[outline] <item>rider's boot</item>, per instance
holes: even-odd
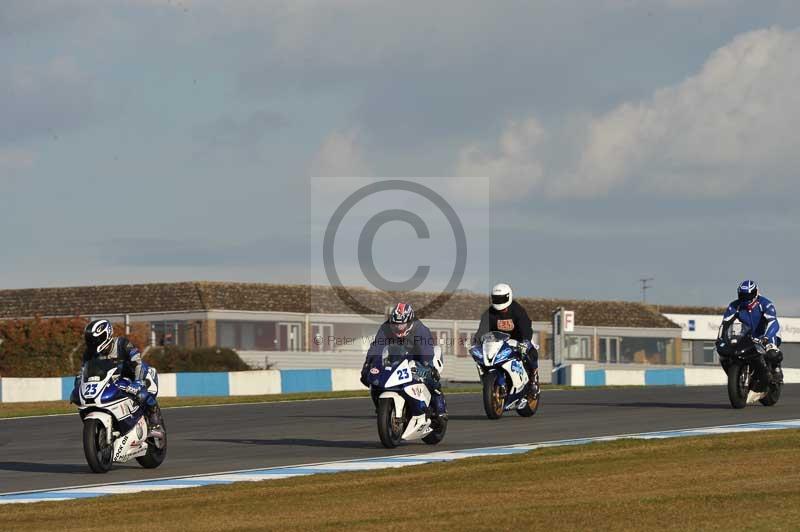
[[[783,379],[783,374],[782,369],[780,364],[779,363],[774,365],[772,373],[774,382],[778,384],[783,384],[784,380]]]
[[[379,390],[371,386],[370,391],[370,395],[374,405],[376,415],[377,413],[378,415],[379,394]]]
[[[446,416],[447,412],[445,399],[443,393],[439,390],[435,390],[432,399],[432,415],[439,417]]]
[[[163,438],[164,432],[161,423],[162,417],[160,408],[157,402],[153,398],[152,403],[149,400],[147,405],[148,427],[148,438]]]
[[[540,392],[538,367],[535,367],[529,355],[526,355],[522,357],[523,359],[523,364],[528,374],[534,395],[538,397]]]

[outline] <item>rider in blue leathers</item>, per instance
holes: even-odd
[[[760,340],[766,350],[765,361],[768,367],[763,369],[770,380],[774,382],[782,382],[783,377],[781,367],[783,356],[779,349],[781,339],[779,335],[780,331],[780,326],[774,304],[767,298],[759,294],[757,283],[751,280],[745,280],[739,286],[737,291],[738,299],[730,303],[724,314],[720,333],[720,337],[725,337],[725,333],[737,318],[750,330],[754,339]],[[723,359],[723,368],[727,370]]]
[[[122,366],[122,375],[133,381],[126,391],[135,396],[137,401],[144,406],[151,435],[161,431],[160,423],[161,415],[156,398],[158,390],[157,385],[157,372],[143,361],[141,354],[137,347],[125,337],[115,337],[112,324],[108,320],[100,319],[89,322],[84,331],[86,350],[83,355],[83,364],[93,359],[102,359],[117,360]],[[72,393],[71,401],[79,405],[77,388],[80,378],[76,377],[75,388]]]
[[[370,388],[369,377],[369,371],[373,368],[381,365],[384,348],[390,345],[403,345],[408,351],[410,359],[418,363],[415,370],[417,374],[430,389],[437,391],[441,390],[440,376],[433,363],[435,354],[434,349],[435,343],[429,328],[416,318],[414,310],[410,303],[400,302],[395,305],[390,314],[389,319],[380,326],[373,341],[370,346],[361,373],[361,383]],[[433,397],[433,415],[440,415],[446,412],[443,395],[436,393]],[[372,398],[377,408],[377,397],[373,394]]]

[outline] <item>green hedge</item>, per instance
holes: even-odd
[[[213,372],[242,371],[251,369],[238,355],[235,351],[225,348],[212,347],[208,348],[197,348],[193,349],[171,346],[150,349],[145,357],[145,361],[154,367],[160,373],[189,372]]]

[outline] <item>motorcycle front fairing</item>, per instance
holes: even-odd
[[[147,445],[145,441],[147,430],[143,407],[122,389],[130,384],[130,380],[119,377],[120,369],[116,362],[105,360],[91,360],[82,369],[78,386],[79,413],[82,420],[97,419],[106,426],[109,443],[113,442],[113,461],[125,462],[147,453]]]

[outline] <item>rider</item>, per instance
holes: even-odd
[[[781,367],[783,356],[779,348],[781,341],[779,334],[780,330],[780,325],[777,319],[777,314],[774,304],[764,296],[759,295],[758,285],[755,281],[745,280],[739,286],[737,291],[738,299],[731,302],[724,314],[720,334],[722,339],[737,317],[750,330],[753,338],[760,341],[766,350],[765,358],[768,365],[765,372],[771,382],[782,382],[783,378]]]
[[[369,378],[371,369],[376,368],[380,366],[384,348],[390,345],[402,345],[407,349],[411,360],[417,362],[416,373],[434,393],[432,402],[434,415],[441,415],[446,413],[446,408],[441,390],[440,375],[433,363],[435,343],[429,328],[416,318],[414,310],[410,303],[400,302],[393,307],[388,319],[379,328],[374,339],[369,348],[361,373],[361,383],[370,388]],[[372,390],[372,398],[377,407],[376,390]]]
[[[537,346],[532,343],[533,330],[531,321],[524,307],[514,300],[511,287],[503,282],[493,286],[491,297],[492,305],[482,314],[479,326],[473,340],[475,344],[479,343],[482,336],[491,331],[497,331],[509,334],[512,339],[518,342],[517,346],[534,388],[534,393],[539,394],[538,357]]]
[[[139,403],[143,405],[147,416],[151,434],[158,433],[160,429],[161,412],[156,399],[157,391],[157,374],[155,369],[143,362],[141,354],[137,347],[125,337],[115,337],[112,324],[107,319],[98,319],[90,322],[86,327],[84,331],[86,350],[83,355],[83,364],[93,359],[103,359],[118,360],[122,365],[123,377],[129,378],[132,382],[126,391],[134,395]],[[72,393],[71,401],[77,404],[77,378],[76,388]]]

